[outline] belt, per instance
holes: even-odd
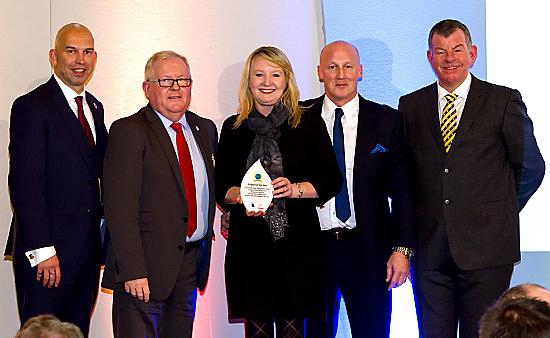
[[[357,232],[356,231],[352,229],[342,228],[333,228],[331,229],[322,231],[323,237],[330,239],[337,240],[341,240],[355,236]]]

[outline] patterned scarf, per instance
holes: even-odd
[[[280,136],[280,131],[279,127],[286,121],[289,114],[288,110],[282,103],[278,103],[267,117],[258,112],[255,108],[251,111],[244,123],[244,125],[255,132],[255,136],[252,147],[247,159],[247,170],[259,159],[261,159],[261,164],[267,172],[272,180],[276,178],[284,176],[282,157],[277,142]],[[285,203],[285,199],[273,199],[273,206],[268,208],[264,217],[268,224],[274,241],[284,237],[285,228],[288,226]]]

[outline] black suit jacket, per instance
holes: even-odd
[[[350,242],[348,258],[356,261],[354,265],[358,274],[384,282],[386,274],[386,265],[394,246],[403,246],[415,249],[416,245],[414,221],[414,213],[408,165],[408,154],[405,139],[403,118],[400,113],[388,106],[378,104],[359,96],[359,109],[353,178],[353,195],[358,237],[358,241]],[[321,114],[324,96],[303,102],[304,107]],[[373,151],[377,145],[383,146],[387,151]],[[388,198],[391,198],[391,211],[388,203]]]
[[[405,115],[407,135],[412,154],[419,238],[418,263],[422,269],[434,269],[440,262],[447,240],[452,257],[461,269],[470,270],[497,266],[516,262],[520,259],[519,238],[519,212],[542,182],[545,166],[533,133],[533,126],[519,92],[511,89],[482,81],[472,76],[472,83],[450,152],[446,154],[443,145],[438,114],[437,83],[432,84],[400,98],[399,108]]]
[[[188,213],[182,176],[176,154],[166,129],[152,107],[148,105],[132,116],[115,121],[110,130],[110,138],[105,157],[105,214],[111,239],[107,253],[107,259],[102,286],[123,292],[125,281],[147,277],[152,300],[163,301],[173,290],[183,257],[187,231]],[[205,288],[209,270],[213,221],[215,212],[214,187],[214,157],[217,146],[217,131],[213,122],[188,111],[184,115],[191,128],[202,155],[206,167],[209,190],[207,234],[199,243],[198,257],[199,264],[197,272],[198,286],[201,290]]]
[[[107,131],[104,124],[103,106],[92,94],[86,93],[87,102],[93,115],[96,133],[96,147],[90,146],[78,119],[70,107],[58,84],[52,76],[48,82],[14,101],[10,119],[10,158],[9,189],[14,212],[6,254],[13,254],[26,260],[24,252],[48,246],[55,246],[61,265],[73,263],[80,259],[85,261],[92,255],[99,260],[100,234],[99,221],[102,216],[102,208],[100,198],[100,180],[102,176],[102,161],[107,139]]]

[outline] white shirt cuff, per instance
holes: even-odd
[[[31,265],[31,267],[34,267],[40,263],[56,255],[56,251],[53,245],[48,247],[45,247],[33,250],[27,251],[25,254],[29,261]]]

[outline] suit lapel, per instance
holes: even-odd
[[[74,113],[71,109],[62,91],[53,76],[52,76],[48,82],[48,89],[51,95],[52,100],[54,101],[58,109],[58,111],[66,125],[67,130],[73,139],[75,144],[78,148],[81,155],[89,170],[95,173],[95,168],[93,164],[93,156],[88,156],[92,150],[90,145],[87,140],[80,124]]]
[[[373,107],[370,106],[368,101],[364,99],[360,94],[359,96],[359,106],[357,128],[356,144],[354,158],[354,177],[359,177],[355,175],[360,175],[364,172],[363,165],[365,163],[364,158],[370,155],[370,150],[375,146],[376,132],[376,122],[374,118],[376,116],[372,112]]]
[[[459,147],[463,141],[468,130],[472,127],[473,123],[478,116],[480,108],[487,93],[487,89],[483,86],[482,82],[473,76],[472,75],[472,80],[464,109],[461,116],[455,138],[450,149],[450,153],[452,153],[454,148]]]
[[[190,127],[196,142],[198,144],[206,169],[209,180],[214,174],[214,169],[213,165],[214,155],[213,153],[209,152],[208,139],[209,135],[206,135],[206,132],[200,128],[195,117],[191,112],[187,111],[185,114],[186,119]]]
[[[423,114],[425,114],[425,118],[422,119],[428,123],[428,128],[431,132],[433,136],[438,149],[441,153],[445,153],[445,147],[443,141],[439,117],[438,96],[437,83],[435,83],[429,87],[425,97],[422,101],[423,107]]]
[[[168,161],[172,172],[178,184],[178,186],[183,197],[185,198],[185,193],[182,176],[178,160],[172,143],[166,129],[160,119],[150,105],[145,106],[145,113],[153,132],[156,136],[164,151],[166,157]]]
[[[96,147],[102,147],[104,141],[103,136],[101,129],[101,125],[103,124],[103,121],[100,115],[99,110],[98,104],[91,96],[87,91],[86,96],[86,101],[90,110],[91,111],[94,122],[96,138]]]

